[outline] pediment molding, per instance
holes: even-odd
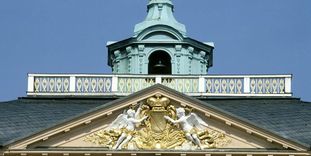
[[[245,133],[242,135],[247,135],[252,136],[256,138],[260,138],[268,143],[275,144],[286,149],[293,149],[299,151],[307,151],[308,148],[290,140],[281,137],[268,131],[258,127],[242,119],[203,102],[194,98],[187,96],[169,88],[165,87],[161,85],[156,85],[146,89],[128,96],[99,107],[80,116],[53,127],[50,128],[21,140],[14,143],[8,146],[9,149],[26,149],[30,145],[37,143],[44,142],[60,134],[65,134],[74,130],[82,127],[86,127],[92,124],[96,124],[96,122],[106,120],[104,119],[108,117],[115,118],[118,112],[119,114],[121,110],[128,109],[132,105],[144,100],[149,97],[156,96],[154,95],[160,94],[174,101],[177,101],[183,107],[189,107],[195,109],[195,111],[200,113],[200,115],[217,122],[229,127],[229,129],[222,132],[229,134],[231,129],[236,129]],[[91,132],[83,134],[75,139],[85,136],[93,132],[95,132],[103,128],[108,125],[103,125],[102,127],[98,126],[97,129],[93,129]],[[241,140],[239,136],[229,135],[230,137],[246,143],[249,141],[247,140]],[[256,143],[252,145],[256,148]],[[216,129],[217,131],[221,131],[221,129]]]
[[[145,39],[152,38],[152,36],[159,34],[164,35],[172,39],[182,42],[183,40],[183,36],[177,31],[175,29],[168,26],[161,25],[157,25],[157,26],[150,27],[147,29],[143,31],[137,36],[137,40],[140,41],[147,40]]]

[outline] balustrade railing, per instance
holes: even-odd
[[[291,85],[292,75],[218,75],[196,76],[176,76],[162,75],[164,76],[156,75],[106,75],[94,74],[90,75],[80,74],[28,74],[28,87],[27,96],[88,96],[111,95],[116,95],[125,96],[141,90],[156,84],[161,84],[168,87],[191,96],[292,96]]]

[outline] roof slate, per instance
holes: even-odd
[[[57,99],[21,99],[12,101],[0,103],[0,146],[3,145],[3,146],[30,135],[41,131],[58,124],[64,121],[74,117],[95,107],[96,107],[104,104],[112,100],[79,100]]]
[[[275,99],[246,99],[224,100],[201,100],[203,101],[237,116],[243,118],[260,127],[270,131],[283,137],[304,144],[311,145],[311,103],[305,102],[298,99]]]
[[[104,107],[102,106],[114,100],[117,98],[99,99],[70,99],[66,98],[60,99],[37,99],[20,99],[12,101],[0,103],[0,146],[4,146],[18,140],[69,120],[82,114],[87,113],[97,107]],[[307,103],[293,98],[241,98],[237,99],[231,98],[203,99],[198,98],[203,102],[214,106],[220,109],[251,122],[262,128],[275,133],[285,138],[301,143],[311,145],[311,103]]]

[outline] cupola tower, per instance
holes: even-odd
[[[108,65],[111,66],[114,74],[128,74],[173,75],[203,75],[207,74],[208,70],[213,64],[213,55],[214,43],[204,43],[187,37],[186,26],[178,22],[173,15],[174,11],[174,6],[171,0],[149,0],[147,7],[147,17],[140,23],[136,24],[134,31],[134,35],[130,38],[117,42],[107,42],[108,52]]]

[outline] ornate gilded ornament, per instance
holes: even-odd
[[[158,94],[153,97],[151,97],[141,103],[135,112],[135,105],[125,112],[117,117],[106,129],[96,132],[85,137],[85,141],[94,143],[110,149],[120,149],[135,150],[139,149],[148,150],[168,150],[172,149],[177,150],[193,150],[211,148],[221,147],[227,144],[230,140],[224,134],[208,129],[208,125],[196,114],[192,112],[192,108],[180,108],[176,109],[169,99]]]

